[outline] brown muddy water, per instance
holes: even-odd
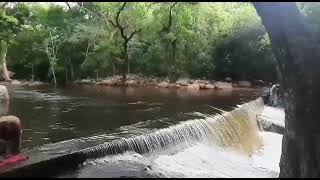
[[[19,117],[23,126],[22,147],[23,151],[37,148],[43,151],[62,154],[69,151],[82,149],[90,145],[96,145],[105,142],[112,142],[116,140],[130,138],[146,134],[192,120],[207,118],[219,112],[215,108],[227,111],[231,110],[238,105],[254,100],[262,94],[261,90],[255,89],[221,90],[205,90],[195,91],[154,88],[128,88],[85,85],[75,85],[63,88],[42,88],[8,87],[10,96],[9,106],[3,105],[2,109],[8,108],[8,113]],[[276,177],[278,170],[277,162],[279,158],[281,136],[263,132],[260,136],[264,138],[264,151],[250,157],[238,155],[237,153],[222,151],[208,144],[200,142],[188,147],[182,147],[174,152],[162,152],[145,155],[134,152],[127,152],[117,155],[108,156],[94,160],[87,160],[81,168],[56,177]]]

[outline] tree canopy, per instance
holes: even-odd
[[[168,76],[185,77],[215,79],[224,79],[228,77],[237,80],[258,80],[273,81],[277,79],[274,60],[268,36],[257,15],[254,8],[250,3],[240,2],[223,3],[219,2],[168,2],[164,3],[148,2],[105,2],[67,3],[63,6],[50,3],[45,4],[20,2],[0,4],[0,39],[8,43],[7,63],[9,70],[15,72],[15,78],[31,78],[42,80],[63,82],[83,78],[93,78],[126,73],[138,73],[164,77]],[[298,3],[300,9],[315,34],[320,30],[317,18],[319,3]]]

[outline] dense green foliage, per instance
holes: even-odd
[[[126,71],[148,75],[167,76],[174,72],[177,77],[185,77],[219,79],[230,77],[236,80],[254,80],[261,79],[267,81],[277,80],[273,55],[271,51],[269,39],[259,19],[253,6],[249,3],[238,2],[232,3],[189,3],[185,2],[169,3],[156,3],[132,2],[124,4],[120,2],[88,2],[86,3],[70,3],[60,6],[52,4],[24,3],[8,4],[0,8],[0,39],[8,42],[7,64],[9,70],[15,72],[15,78],[30,79],[34,76],[35,79],[53,81],[53,74],[61,82],[89,77],[93,78],[119,74],[123,71],[124,59],[124,35],[128,37],[133,34],[128,43],[127,52],[129,64]],[[319,35],[320,25],[317,16],[320,12],[319,3],[300,3],[299,6],[315,33]],[[116,24],[117,19],[123,31]]]

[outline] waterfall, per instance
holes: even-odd
[[[261,145],[260,139],[258,135],[257,115],[262,113],[264,106],[262,98],[240,105],[230,112],[224,112],[220,114],[212,116],[209,115],[203,119],[197,119],[186,121],[176,125],[153,132],[135,137],[108,142],[82,150],[81,152],[85,157],[87,159],[103,157],[107,155],[122,153],[128,151],[133,151],[142,154],[157,152],[165,149],[191,145],[195,143],[201,142],[215,145],[222,148],[235,148],[246,152],[251,153]]]

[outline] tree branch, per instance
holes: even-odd
[[[175,2],[174,4],[170,6],[169,18],[168,27],[167,25],[168,32],[172,24],[172,11],[174,7],[178,2]]]
[[[68,2],[65,2],[69,9],[70,10],[72,10],[71,7]]]
[[[111,20],[108,21],[115,27],[118,28],[118,26]]]
[[[141,29],[137,30],[136,30],[131,33],[131,35],[127,38],[128,42],[133,36],[135,34],[142,31],[141,30]]]
[[[120,14],[124,9],[126,5],[127,1],[126,3],[125,1],[119,9],[116,16],[116,20],[115,18],[117,26],[121,27],[120,24],[119,20]]]

